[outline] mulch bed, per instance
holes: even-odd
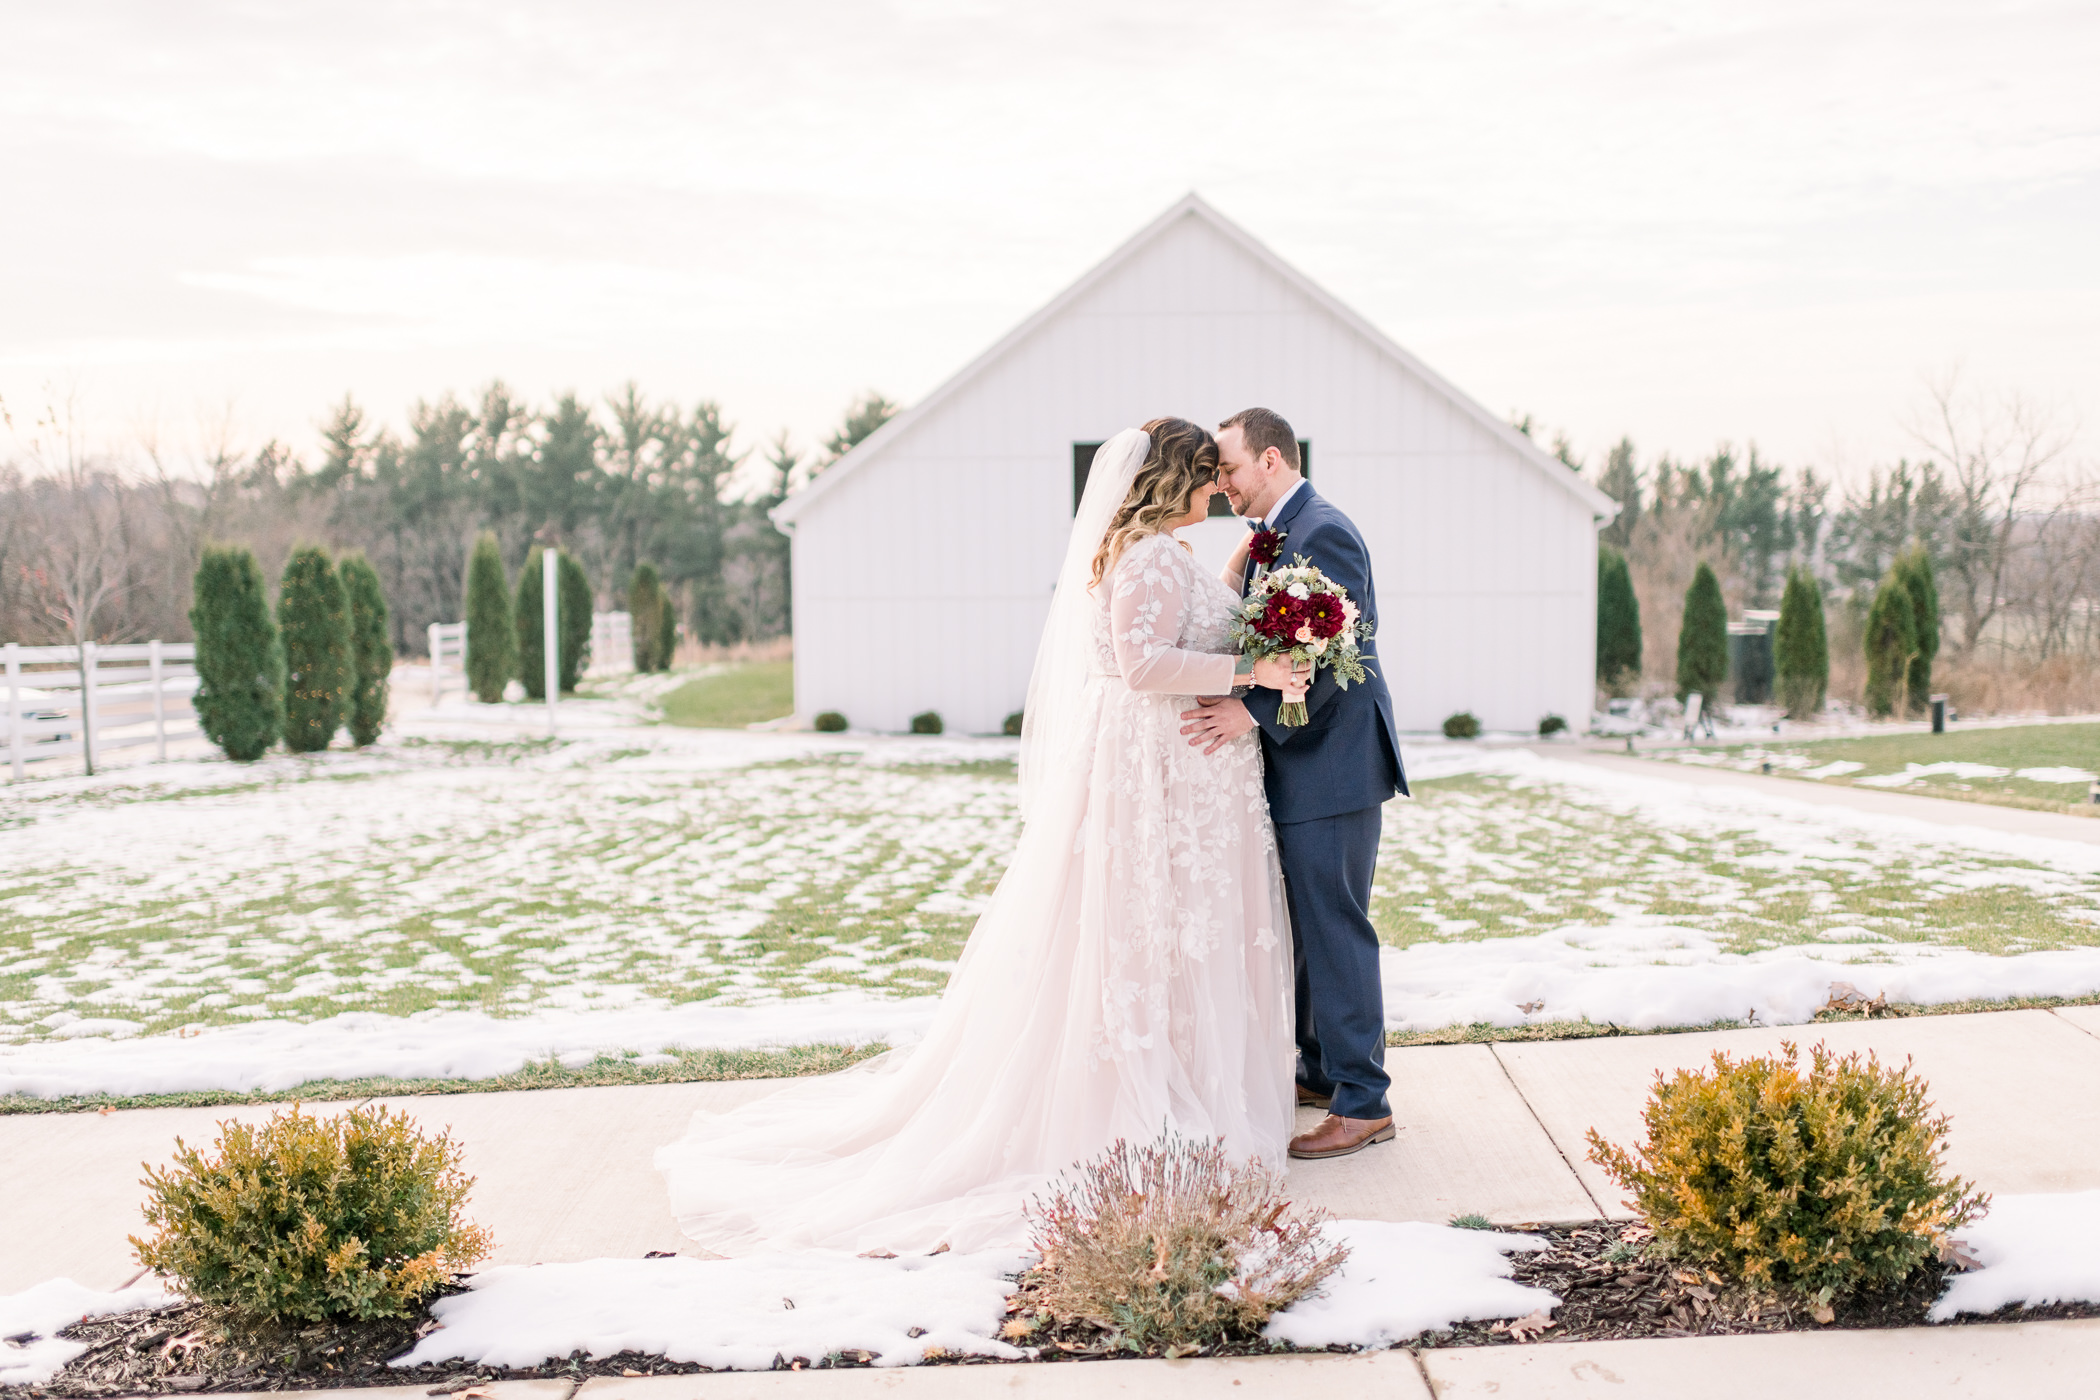
[[[119,1395],[298,1390],[417,1384],[434,1396],[449,1396],[491,1381],[704,1373],[708,1368],[630,1352],[594,1359],[580,1355],[522,1369],[470,1366],[456,1362],[395,1369],[384,1364],[436,1324],[426,1316],[377,1322],[319,1325],[259,1335],[231,1331],[215,1308],[193,1304],[160,1311],[119,1314],[74,1325],[62,1334],[90,1348],[46,1386],[3,1388],[8,1397],[94,1400]],[[1415,1348],[1760,1333],[1819,1328],[1805,1310],[1722,1285],[1713,1277],[1647,1257],[1645,1228],[1630,1223],[1532,1227],[1550,1247],[1512,1255],[1515,1281],[1547,1289],[1564,1300],[1542,1328],[1491,1322],[1466,1323],[1412,1340]],[[1830,1327],[1862,1329],[1926,1326],[1926,1311],[1942,1292],[1949,1267],[1934,1262],[1918,1270],[1901,1288],[1840,1303]],[[1085,1323],[1053,1324],[1044,1319],[1015,1343],[1039,1348],[1043,1362],[1092,1361],[1134,1356],[1114,1333]],[[2063,1304],[2034,1308],[2009,1307],[1987,1316],[1964,1315],[1951,1325],[2100,1316],[2100,1304]],[[823,1357],[776,1357],[775,1370],[828,1369],[869,1365],[871,1356],[851,1352]],[[1192,1352],[1204,1356],[1277,1354],[1293,1349],[1255,1338]],[[942,1356],[943,1364],[1006,1364],[984,1357]],[[1030,1317],[1026,1288],[1012,1303],[1017,1320]]]
[[[1509,1323],[1471,1322],[1420,1337],[1412,1344],[1419,1347],[1513,1344],[1530,1339],[1543,1342],[1726,1335],[1821,1329],[1805,1308],[1723,1285],[1716,1277],[1652,1258],[1643,1251],[1650,1238],[1644,1225],[1601,1222],[1574,1226],[1528,1228],[1548,1242],[1547,1250],[1512,1254],[1515,1281],[1549,1290],[1564,1300],[1543,1330],[1515,1329]],[[1881,1329],[1929,1325],[1925,1313],[1943,1292],[1952,1266],[1930,1261],[1897,1288],[1838,1302],[1830,1328]],[[2031,1308],[2010,1306],[1988,1315],[1964,1314],[1940,1326],[2100,1316],[2100,1305],[2062,1304]]]
[[[110,1315],[67,1327],[61,1335],[90,1346],[47,1385],[0,1388],[9,1397],[102,1397],[120,1395],[304,1390],[355,1387],[422,1385],[433,1395],[451,1395],[488,1381],[694,1373],[709,1369],[628,1353],[593,1359],[580,1356],[527,1369],[475,1367],[455,1362],[392,1369],[385,1362],[409,1349],[435,1322],[427,1316],[369,1322],[315,1325],[256,1337],[228,1329],[218,1308],[194,1304],[163,1310]]]

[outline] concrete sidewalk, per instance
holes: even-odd
[[[1695,766],[1669,761],[1543,745],[1528,747],[1540,757],[1690,785],[1756,791],[1813,805],[1841,807],[1881,815],[1902,817],[1938,825],[1975,828],[2100,845],[2100,819],[1905,792],[1875,790],[1846,785],[1827,786],[1811,780]]]
[[[1388,1400],[1559,1399],[1608,1395],[1617,1400],[1769,1400],[1773,1395],[1842,1396],[1849,1400],[2068,1400],[2091,1395],[2100,1369],[2100,1320],[1703,1338],[1567,1343],[1240,1358],[721,1373],[677,1376],[496,1383],[471,1392],[488,1400],[859,1400],[899,1396],[923,1400],[1009,1395],[1024,1400],[1093,1400],[1098,1397],[1186,1400],[1211,1397],[1318,1400],[1344,1393]],[[325,1391],[330,1400],[424,1400],[424,1386]]]
[[[1290,1164],[1293,1198],[1347,1219],[1439,1221],[1474,1211],[1504,1225],[1624,1214],[1617,1192],[1586,1160],[1585,1130],[1593,1126],[1621,1144],[1639,1140],[1639,1115],[1656,1071],[1701,1065],[1714,1049],[1761,1054],[1787,1039],[1876,1052],[1885,1063],[1911,1058],[1953,1123],[1951,1165],[1989,1190],[2008,1193],[2100,1189],[2100,1028],[2100,1008],[2070,1008],[1677,1035],[1390,1050],[1399,1139],[1332,1162]],[[449,1127],[465,1146],[467,1168],[477,1179],[471,1213],[496,1236],[494,1263],[560,1262],[682,1248],[651,1160],[654,1148],[678,1136],[695,1108],[723,1109],[773,1090],[776,1080],[400,1098],[393,1102],[431,1128]],[[62,1276],[101,1290],[119,1287],[140,1274],[125,1237],[141,1230],[142,1162],[166,1162],[178,1137],[208,1147],[218,1119],[262,1120],[272,1109],[253,1107],[0,1117],[7,1190],[0,1194],[0,1294]]]

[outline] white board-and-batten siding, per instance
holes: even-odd
[[[1072,447],[1167,414],[1209,424],[1259,403],[1283,414],[1310,444],[1313,485],[1355,520],[1371,549],[1383,626],[1376,644],[1402,730],[1434,730],[1450,712],[1469,708],[1491,729],[1529,729],[1547,712],[1580,721],[1592,703],[1596,529],[1611,503],[1413,362],[1192,196],[928,400],[875,435],[775,513],[792,532],[797,714],[841,711],[857,729],[903,730],[913,714],[934,709],[954,732],[992,733],[1021,702],[1072,518]],[[1213,567],[1243,525],[1215,519],[1187,533]]]

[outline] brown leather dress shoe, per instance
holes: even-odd
[[[1318,1094],[1300,1083],[1296,1088],[1296,1101],[1299,1106],[1307,1106],[1327,1109],[1331,1103],[1331,1096]]]
[[[1392,1140],[1397,1133],[1391,1117],[1368,1120],[1351,1119],[1329,1113],[1314,1130],[1291,1138],[1288,1150],[1289,1157],[1297,1159],[1324,1159],[1352,1154],[1372,1144]]]

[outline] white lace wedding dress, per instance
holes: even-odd
[[[1025,1202],[1060,1171],[1121,1139],[1149,1142],[1165,1128],[1189,1137],[1221,1137],[1230,1152],[1282,1168],[1293,1115],[1291,969],[1287,918],[1255,733],[1206,757],[1178,732],[1191,696],[1230,688],[1227,622],[1237,599],[1171,536],[1135,543],[1086,600],[1090,646],[1060,714],[1071,743],[1031,778],[1024,746],[1024,829],[1014,859],[973,932],[924,1040],[837,1075],[799,1082],[729,1114],[697,1114],[685,1136],[656,1154],[684,1233],[724,1255],[781,1247],[916,1252],[1026,1246]],[[1076,529],[1072,558],[1092,553]]]

